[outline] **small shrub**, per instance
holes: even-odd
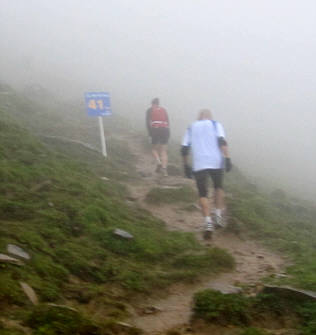
[[[234,325],[243,326],[248,325],[250,319],[248,313],[249,303],[248,299],[238,294],[223,294],[217,291],[209,289],[197,293],[194,298],[195,304],[194,309],[195,317],[199,317],[207,321],[212,322],[216,322],[222,325]]]
[[[87,334],[96,335],[100,334],[99,328],[90,321],[86,319],[76,311],[68,308],[59,306],[55,306],[39,305],[33,309],[27,318],[26,325],[30,327],[35,330],[33,335],[71,335],[75,334],[82,335]]]

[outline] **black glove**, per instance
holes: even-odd
[[[185,177],[186,177],[190,179],[192,178],[192,169],[190,165],[186,164],[184,166],[184,171]]]
[[[232,167],[231,159],[227,157],[225,159],[225,171],[227,172],[231,171]]]

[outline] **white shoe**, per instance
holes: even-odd
[[[220,228],[224,228],[224,221],[222,216],[220,215],[214,215],[214,222],[216,227]]]

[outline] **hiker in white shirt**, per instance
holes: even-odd
[[[223,127],[219,122],[212,120],[211,112],[206,109],[202,109],[199,114],[198,120],[193,123],[187,130],[183,139],[181,151],[183,158],[185,175],[189,178],[195,177],[200,199],[200,203],[205,221],[205,238],[210,238],[214,229],[214,225],[221,227],[223,226],[222,213],[224,206],[224,200],[223,181],[224,171],[229,172],[232,166],[228,151],[228,147]],[[208,199],[208,179],[209,175],[212,179],[215,191],[215,209],[214,224],[210,213],[210,207]],[[188,157],[191,148],[192,152],[193,171],[188,162]]]

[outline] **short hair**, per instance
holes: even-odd
[[[159,105],[159,98],[154,98],[151,103],[157,105]]]
[[[210,110],[208,109],[202,109],[201,111],[200,109],[198,116],[198,120],[209,119],[211,120],[212,118],[212,114]]]

